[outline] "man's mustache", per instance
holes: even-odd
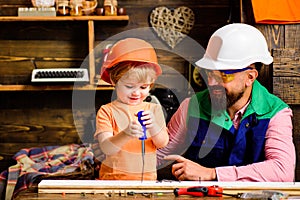
[[[215,85],[217,86],[208,86],[208,89],[211,90],[223,90],[225,93],[225,88],[221,86]]]

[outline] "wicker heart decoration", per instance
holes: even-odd
[[[175,9],[171,10],[166,7],[162,6],[158,7],[157,7],[151,11],[150,18],[150,23],[153,28],[159,37],[163,40],[172,48],[173,48],[189,33],[192,28],[194,24],[195,19],[193,11],[189,8],[184,6],[179,7]]]

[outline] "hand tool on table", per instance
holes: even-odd
[[[139,138],[141,140],[142,146],[142,151],[141,149],[142,153],[142,174],[141,181],[143,181],[144,169],[144,165],[145,149],[145,140],[147,139],[146,130],[146,126],[142,123],[145,122],[141,119],[143,111],[139,111],[137,114],[138,120],[141,125],[143,129],[143,136]]]
[[[271,190],[261,190],[243,193],[230,194],[226,193],[223,192],[223,188],[216,185],[212,185],[214,186],[207,186],[209,187],[201,186],[197,186],[185,188],[175,188],[173,192],[174,192],[175,196],[184,195],[188,195],[200,197],[216,197],[229,196],[237,198],[246,199],[259,199],[274,200],[278,200],[285,199],[288,195],[288,194],[277,191]]]
[[[186,195],[188,195],[202,197],[208,196],[209,197],[221,197],[223,193],[223,188],[216,185],[214,185],[212,186],[207,187],[203,186],[197,186],[185,188],[175,188],[174,191],[175,196]]]

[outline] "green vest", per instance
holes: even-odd
[[[189,104],[187,121],[188,133],[186,140],[191,144],[189,148],[186,152],[186,157],[207,167],[213,167],[231,165],[243,165],[264,160],[264,152],[265,136],[270,119],[280,111],[289,106],[274,95],[268,92],[266,88],[261,85],[258,81],[255,81],[253,85],[251,100],[241,120],[238,130],[235,129],[229,115],[226,110],[220,111],[215,111],[211,109],[211,103],[209,97],[209,92],[207,89],[192,96]]]

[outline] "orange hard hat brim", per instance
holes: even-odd
[[[108,71],[106,70],[113,67],[119,63],[129,61],[140,62],[153,64],[151,65],[154,66],[156,73],[157,77],[158,76],[162,74],[162,70],[160,66],[157,62],[157,60],[155,52],[153,50],[153,53],[148,51],[148,53],[144,53],[141,51],[134,51],[129,53],[128,53],[125,55],[117,57],[117,58],[110,62],[110,60],[107,60],[103,65],[101,71],[101,79],[105,81],[106,82],[111,84],[111,83]]]
[[[102,80],[107,81],[105,82],[111,83],[109,75],[107,71],[107,69],[111,68],[115,66],[119,63],[129,61],[148,63],[151,63],[155,68],[157,76],[161,75],[162,71],[160,65],[158,64],[157,57],[156,53],[154,49],[150,44],[143,40],[136,38],[128,38],[126,39],[118,41],[113,47],[112,47],[110,52],[108,53],[106,61],[103,64],[101,71],[101,76]]]

